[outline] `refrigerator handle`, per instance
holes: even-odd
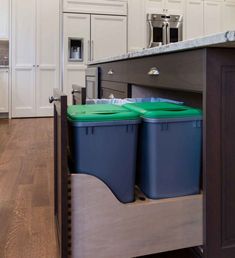
[[[148,48],[151,48],[153,43],[153,26],[152,21],[148,21],[149,27],[149,34],[150,32],[149,37],[149,41]]]

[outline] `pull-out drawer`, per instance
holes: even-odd
[[[72,258],[87,258],[94,257],[101,258],[112,257],[116,258],[121,257],[137,257],[149,254],[158,253],[202,245],[203,241],[202,226],[202,195],[195,195],[168,199],[156,200],[144,199],[136,193],[136,202],[125,204],[119,202],[108,187],[103,182],[96,178],[89,175],[81,174],[72,174],[70,180],[71,183],[69,187],[71,192],[70,209],[70,241],[69,245],[71,248]]]
[[[101,98],[108,99],[116,98],[118,99],[122,99],[127,98],[127,95],[125,93],[117,91],[111,89],[101,88]]]
[[[111,82],[107,81],[102,81],[101,84],[101,92],[100,94],[101,98],[121,98],[121,99],[129,97],[128,96],[128,85],[124,83]]]
[[[121,1],[115,0],[117,1],[103,0],[82,0],[84,1],[78,0],[64,0],[63,9],[64,12],[68,12],[87,13],[101,14],[120,15],[127,15],[127,4],[125,1]]]
[[[100,64],[101,72],[101,80],[109,80],[119,82],[124,82],[139,85],[143,85],[161,88],[178,89],[189,91],[202,92],[203,84],[205,80],[203,71],[205,63],[205,51],[200,49],[199,50],[191,52],[190,57],[188,52],[180,52],[168,55],[160,55],[137,59],[131,59],[124,61]]]

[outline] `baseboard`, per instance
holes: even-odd
[[[8,119],[9,118],[9,114],[7,113],[0,113],[0,119]]]

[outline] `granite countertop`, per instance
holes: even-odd
[[[119,61],[122,60],[135,58],[149,56],[166,53],[173,52],[183,51],[186,50],[207,47],[235,47],[235,31],[227,31],[225,32],[211,35],[204,37],[193,39],[182,41],[179,42],[152,48],[131,52],[118,56],[110,57],[98,60],[94,60],[94,61],[88,63],[88,65],[94,65],[109,62]]]

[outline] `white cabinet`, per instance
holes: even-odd
[[[24,0],[24,3],[20,0],[13,0],[12,3],[12,117],[24,117],[51,116],[53,113],[52,107],[48,103],[48,98],[52,93],[52,89],[59,86],[59,0],[53,0],[48,1],[44,0]]]
[[[91,15],[91,56],[92,60],[95,60],[111,56],[121,55],[127,51],[127,24],[126,17],[122,16],[95,15]]]
[[[202,37],[204,32],[204,19],[203,15],[204,11],[203,12],[204,6],[203,0],[187,0],[186,3],[185,22],[185,35],[186,39],[190,39],[200,37]]]
[[[32,117],[36,115],[35,96],[35,53],[36,37],[35,39],[36,22],[35,18],[36,14],[36,0],[24,0],[23,5],[21,0],[13,0],[12,3],[13,7],[12,11],[12,117]]]
[[[128,51],[133,51],[140,50],[146,47],[147,42],[146,29],[146,15],[144,10],[145,8],[145,2],[142,0],[128,0]]]
[[[71,93],[73,84],[85,87],[85,71],[87,62],[93,60],[126,53],[127,49],[127,20],[125,16],[105,15],[78,14],[64,13],[63,18],[63,51],[64,55],[63,76],[63,90],[68,96],[68,103],[71,104],[72,100]],[[70,56],[72,41],[77,42],[75,41],[81,42],[79,46],[81,53],[81,59],[76,61],[70,58]]]
[[[8,111],[8,98],[9,80],[9,74],[8,69],[0,69],[0,113],[7,113]]]
[[[64,73],[63,78],[63,90],[68,96],[68,103],[71,104],[72,102],[71,92],[72,90],[72,85],[75,84],[80,86],[85,87],[85,73],[86,65],[90,57],[90,14],[73,14],[67,13],[69,14],[64,14],[63,23],[64,38],[63,36],[64,44],[63,42],[64,48],[63,52],[64,54],[64,64],[63,69]],[[83,44],[82,49],[82,60],[78,62],[71,61],[69,60],[70,44],[71,39],[81,39]]]
[[[36,49],[36,112],[37,116],[47,116],[53,114],[53,105],[49,104],[48,97],[53,95],[53,88],[58,88],[59,84],[59,9],[58,0],[37,0],[37,33],[36,40],[37,38]]]
[[[229,2],[227,1],[223,3],[222,14],[222,23],[223,21],[222,27],[224,31],[229,30],[234,30],[235,28],[235,2]]]
[[[165,10],[165,0],[145,0],[146,12],[147,13],[163,13]]]
[[[183,16],[184,12],[184,8],[185,2],[184,0],[165,0],[165,9],[168,15],[169,14],[182,14]]]
[[[222,31],[222,2],[218,1],[205,1],[204,4],[204,35],[207,35],[217,33]]]
[[[185,0],[145,0],[146,9],[146,13],[158,13],[175,14],[183,14],[184,12],[184,8]]]
[[[0,39],[8,39],[9,37],[9,24],[10,6],[10,0],[0,0]]]
[[[127,15],[127,5],[126,1],[112,0],[63,0],[63,11],[65,12],[80,13],[89,13],[100,14],[121,15]]]

